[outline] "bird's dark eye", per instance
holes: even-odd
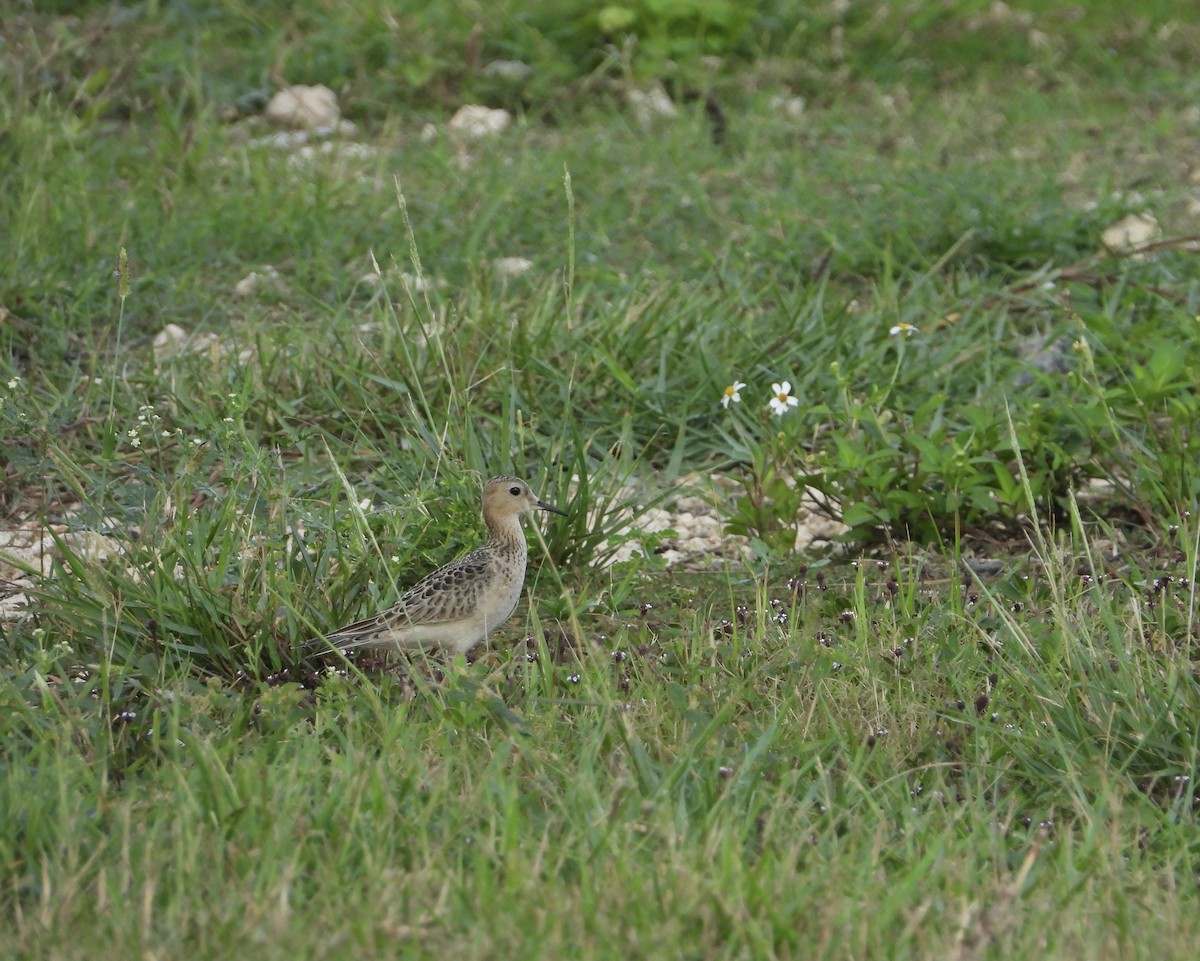
[[[515,496],[519,496],[521,492],[520,487],[514,486],[509,489],[511,495]]]

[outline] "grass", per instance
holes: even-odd
[[[962,1],[799,14],[762,2],[717,67],[654,58],[678,40],[644,19],[646,54],[602,47],[568,6],[397,8],[397,19],[342,5],[95,5],[14,17],[1,103],[6,257],[0,265],[0,420],[4,535],[52,530],[47,571],[4,570],[30,597],[28,614],[0,624],[0,955],[29,958],[349,956],[804,958],[914,957],[1191,958],[1197,938],[1197,578],[1196,347],[1200,273],[1185,242],[1138,257],[1096,257],[1101,230],[1128,213],[1152,212],[1167,238],[1191,234],[1196,84],[1185,68],[1200,25],[1171,4],[1100,5],[1080,20],[1064,4],[1033,4],[1031,21]],[[413,668],[302,657],[301,639],[391,602],[413,578],[476,540],[479,479],[500,471],[520,474],[571,514],[532,534],[528,602],[472,661],[414,657]],[[729,528],[751,536],[745,560],[702,572],[666,567],[653,550],[607,565],[628,516],[696,490],[715,499]],[[255,143],[247,119],[279,78],[334,85],[367,150],[297,159]],[[842,550],[793,555],[792,476],[823,484],[852,528]],[[518,110],[514,131],[466,152],[444,134],[445,119],[470,98]],[[678,95],[680,117],[646,132],[625,108],[621,90],[663,72]],[[532,63],[530,87],[500,90],[480,67],[499,55]],[[156,357],[154,339],[169,322],[216,340],[197,351]],[[767,384],[787,378],[802,404],[782,419],[766,417]],[[280,276],[239,297],[234,285],[270,264]],[[699,90],[711,92],[727,124],[719,143]],[[503,277],[495,258],[531,258],[529,274]],[[778,94],[807,98],[798,119],[772,105]],[[746,380],[743,404],[722,410],[721,390]],[[1058,344],[1055,364],[1031,374],[1030,356]],[[122,247],[130,257],[127,291],[112,276]]]

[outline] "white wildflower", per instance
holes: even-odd
[[[789,381],[771,384],[771,391],[773,395],[769,403],[772,412],[777,416],[782,416],[792,407],[798,406],[798,399],[791,395],[791,385]]]

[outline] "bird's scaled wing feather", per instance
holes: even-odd
[[[407,591],[393,609],[401,611],[411,622],[431,625],[458,620],[469,616],[478,609],[482,595],[488,590],[495,575],[495,571],[488,555],[478,551],[467,555],[432,572]]]
[[[324,640],[335,646],[343,648],[370,644],[374,638],[407,624],[432,626],[465,618],[477,609],[482,595],[494,575],[486,555],[475,552],[433,571],[411,588],[389,609],[324,634]],[[313,642],[320,643],[322,638],[314,638]]]

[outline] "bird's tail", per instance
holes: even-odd
[[[307,650],[327,650],[335,649],[343,652],[351,649],[368,647],[394,647],[389,639],[388,620],[385,614],[378,614],[339,628],[326,634],[313,637],[304,642],[302,646]]]

